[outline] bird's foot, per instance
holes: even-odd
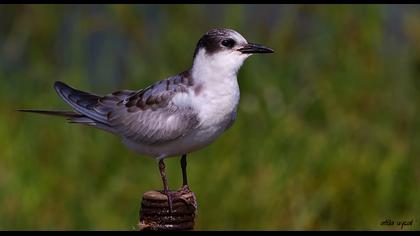
[[[180,190],[181,195],[184,194],[191,192],[191,191],[188,185],[183,185],[181,189]]]
[[[173,202],[175,202],[177,200],[181,200],[185,201],[182,196],[185,194],[190,193],[191,191],[188,185],[184,185],[182,188],[176,191],[161,191],[161,193],[167,196],[168,200],[169,212],[172,213],[173,211]],[[196,197],[194,196],[193,196],[194,198]]]
[[[191,193],[191,196],[193,200],[192,201],[190,200],[186,200],[186,201],[188,205],[188,202],[192,203],[195,209],[197,209],[198,205],[197,207],[197,202],[196,197],[194,193],[194,192],[191,191],[188,185],[183,185],[181,189],[179,190],[178,190],[181,196],[187,194]]]
[[[176,199],[174,192],[168,191],[167,192],[165,191],[161,192],[166,195],[168,200],[169,212],[172,213],[173,211],[173,207],[172,209],[173,204],[172,204],[174,199]]]
[[[162,191],[162,193],[166,195],[168,200],[168,205],[170,214],[171,213],[173,213],[173,202],[176,200],[181,198],[182,194],[180,194],[177,190],[176,192],[168,191],[169,192]]]

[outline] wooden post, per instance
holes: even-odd
[[[141,208],[139,214],[140,219],[139,226],[140,231],[155,230],[153,231],[174,230],[194,230],[195,219],[197,211],[197,202],[194,193],[190,191],[185,191],[185,189],[180,189],[175,192],[179,197],[174,197],[172,204],[172,212],[169,211],[168,200],[166,195],[158,191],[149,191],[144,193],[141,204]]]

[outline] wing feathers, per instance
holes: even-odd
[[[54,87],[59,96],[77,111],[82,114],[94,120],[98,121],[102,123],[107,124],[106,114],[98,112],[98,110],[93,109],[97,104],[100,97],[89,93],[74,89],[67,85],[59,81],[54,83]]]
[[[156,144],[173,140],[188,133],[195,128],[198,123],[198,117],[195,111],[189,107],[185,106],[180,107],[172,103],[172,98],[178,93],[184,93],[188,91],[188,86],[191,86],[192,82],[191,78],[182,78],[189,75],[189,73],[182,73],[182,74],[160,81],[144,89],[138,91],[126,90],[118,91],[102,97],[89,93],[75,89],[59,81],[55,82],[54,87],[58,95],[73,108],[77,112],[59,111],[51,111],[23,110],[27,112],[33,112],[51,115],[55,115],[67,117],[73,123],[78,123],[96,127],[119,135],[130,140],[147,144]]]

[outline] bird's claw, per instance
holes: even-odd
[[[167,192],[166,195],[168,199],[169,212],[172,213],[173,211],[172,204],[173,200],[172,195],[174,193],[170,192]]]
[[[173,211],[173,202],[178,199],[184,200],[181,196],[187,193],[191,192],[191,191],[188,185],[184,185],[180,190],[174,192],[170,191],[162,191],[163,194],[167,196],[168,202],[169,212],[172,213]]]
[[[181,194],[183,194],[191,192],[191,191],[188,185],[183,185],[180,191],[181,191]]]

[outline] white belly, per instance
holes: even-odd
[[[239,100],[240,94],[235,71],[235,73],[226,73],[231,76],[226,76],[222,73],[207,73],[208,77],[201,75],[195,75],[196,79],[201,77],[202,81],[196,80],[197,85],[200,84],[201,88],[198,93],[192,88],[186,93],[182,93],[175,96],[172,101],[175,105],[191,107],[197,111],[200,124],[192,131],[187,135],[172,141],[167,142],[156,145],[149,145],[135,142],[128,140],[124,140],[124,143],[131,149],[138,153],[156,158],[162,158],[182,155],[196,151],[210,144],[217,138],[232,124]]]
[[[155,145],[151,145],[140,143],[136,143],[130,140],[125,139],[123,142],[131,149],[140,154],[156,158],[161,158],[178,156],[196,151],[205,147],[210,144],[216,139],[232,124],[239,100],[239,89],[236,82],[236,84],[230,92],[218,93],[204,92],[199,96],[195,96],[192,92],[190,95],[195,97],[186,98],[184,94],[179,100],[185,103],[185,101],[193,101],[192,106],[199,111],[198,113],[200,124],[192,131],[185,136],[175,140]]]
[[[227,120],[217,125],[199,128],[193,131],[188,135],[172,141],[155,145],[149,145],[140,143],[136,143],[128,139],[124,139],[123,142],[127,147],[137,153],[156,158],[174,157],[193,152],[203,148],[207,146],[217,139],[225,130],[228,125],[231,122]]]

